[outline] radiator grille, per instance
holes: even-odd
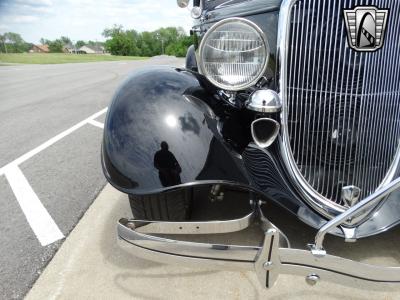
[[[284,112],[287,123],[285,127],[289,160],[293,165],[297,176],[314,192],[323,199],[344,208],[345,204],[341,197],[342,187],[354,185],[361,189],[361,197],[365,197],[374,192],[381,184],[392,179],[397,163],[400,132],[400,73],[400,12],[400,1],[396,0],[371,1],[339,0],[322,1],[300,0],[291,7],[288,19],[290,24],[287,30],[284,96]],[[352,8],[358,4],[390,9],[383,48],[375,52],[357,52],[348,47],[346,27],[342,11],[345,8]]]

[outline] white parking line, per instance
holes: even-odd
[[[104,124],[95,120],[91,120],[89,121],[88,122],[88,123],[94,126],[104,129]]]
[[[106,108],[96,113],[84,120],[75,125],[47,141],[34,149],[21,156],[12,162],[5,166],[1,168],[0,169],[0,175],[3,175],[5,170],[7,166],[12,165],[19,165],[32,157],[55,143],[73,132],[85,125],[90,121],[100,116],[106,112],[108,108]]]
[[[46,246],[65,237],[64,236],[35,193],[29,184],[29,183],[17,165],[13,166],[8,166],[5,171],[5,175],[25,216],[32,229],[42,246]]]
[[[34,191],[18,166],[35,155],[49,147],[58,141],[72,133],[87,124],[104,127],[102,123],[93,120],[106,112],[108,108],[105,108],[54,137],[6,165],[0,169],[0,176],[5,175],[20,206],[26,218],[32,229],[42,246],[46,246],[65,237],[64,236]]]

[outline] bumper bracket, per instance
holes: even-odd
[[[260,282],[265,288],[271,288],[281,274],[289,274],[303,276],[308,284],[313,285],[322,280],[360,288],[375,289],[400,288],[400,267],[386,267],[367,264],[354,261],[344,258],[327,254],[320,243],[312,244],[309,250],[291,249],[285,235],[264,216],[258,203],[254,208],[253,212],[242,218],[227,221],[191,222],[168,222],[121,219],[118,224],[118,234],[121,246],[130,250],[133,254],[142,258],[162,263],[176,263],[182,265],[196,267],[203,266],[217,269],[238,270],[250,270],[255,271]],[[248,246],[201,243],[175,240],[154,235],[173,234],[207,234],[226,233],[240,231],[250,226],[253,221],[258,221],[265,234],[264,240],[261,246]],[[287,244],[285,248],[281,246]]]

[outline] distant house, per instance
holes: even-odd
[[[79,53],[92,54],[104,54],[106,53],[104,47],[99,45],[85,45],[80,48],[79,49]]]
[[[30,51],[28,52],[35,53],[48,53],[50,52],[47,44],[43,44],[45,45],[33,45]]]
[[[64,44],[63,52],[66,53],[75,53],[79,50],[76,47],[71,44],[66,44],[65,46]]]

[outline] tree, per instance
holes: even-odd
[[[18,53],[26,52],[30,49],[30,44],[26,43],[18,33],[8,32],[3,34],[1,38],[5,52]]]
[[[119,34],[123,31],[123,26],[121,25],[114,24],[112,28],[108,28],[104,29],[102,35],[107,38],[112,37]]]
[[[185,57],[188,48],[193,42],[192,38],[189,36],[183,36],[178,39],[178,41],[167,46],[165,54],[166,53],[168,55],[173,55],[179,57]]]
[[[75,45],[76,48],[80,48],[86,44],[85,41],[81,40],[78,40]]]
[[[55,53],[61,53],[63,52],[64,44],[62,40],[61,39],[57,39],[53,41],[48,41],[48,43],[49,51]]]
[[[8,50],[6,44],[6,36],[4,35],[0,35],[0,42],[2,45],[2,47],[0,47],[1,52],[5,51],[3,52],[8,53]]]
[[[6,41],[6,43],[8,47],[8,52],[15,52],[13,53],[20,52],[24,52],[25,41],[22,38],[18,33],[11,32],[7,32],[4,34]]]
[[[70,38],[65,36],[61,36],[60,40],[62,41],[64,45],[72,45],[71,39]]]
[[[179,27],[177,28],[173,27],[161,28],[152,32],[147,31],[139,33],[135,30],[124,30],[121,25],[114,25],[113,27],[104,29],[103,34],[107,39],[105,43],[106,49],[114,55],[154,56],[163,53],[178,56],[185,56],[187,49],[192,43],[192,38],[186,35],[183,29]]]
[[[127,56],[140,55],[140,51],[138,46],[139,34],[134,30],[129,30],[125,31],[121,25],[115,25],[111,28],[103,30],[103,35],[109,38],[104,45],[106,49],[115,55],[122,55]],[[97,41],[95,45],[100,45]]]

